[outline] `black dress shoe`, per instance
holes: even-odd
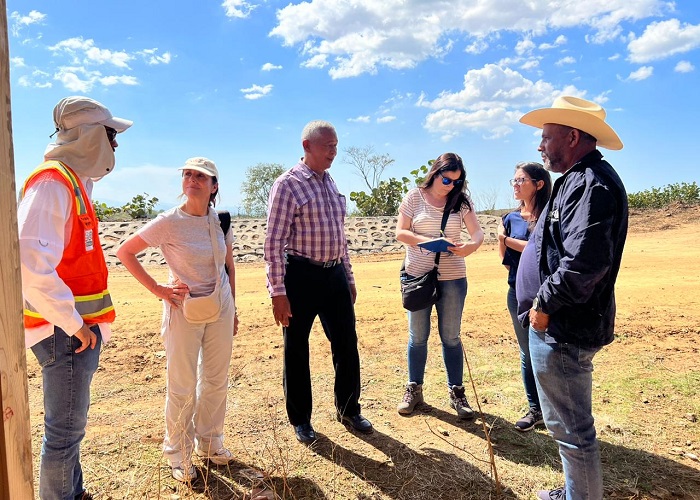
[[[303,424],[294,426],[295,434],[298,441],[304,444],[311,444],[316,441],[317,437],[315,431],[310,423]]]
[[[359,432],[365,433],[369,433],[373,432],[373,427],[371,423],[364,417],[360,414],[352,416],[343,415],[337,414],[337,420],[346,425],[348,425]]]

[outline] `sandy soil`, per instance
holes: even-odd
[[[532,498],[536,489],[557,486],[563,481],[556,447],[544,429],[522,435],[512,428],[525,409],[516,343],[505,304],[506,275],[493,244],[467,258],[469,289],[463,324],[463,338],[476,394],[470,388],[468,399],[484,413],[476,422],[459,422],[448,406],[438,335],[431,337],[425,388],[426,405],[406,419],[395,411],[406,379],[406,319],[400,303],[397,278],[402,255],[381,255],[354,260],[359,294],[356,306],[363,372],[363,413],[374,423],[377,432],[368,436],[352,434],[334,420],[331,365],[328,344],[317,323],[312,334],[312,372],[315,402],[313,422],[321,438],[312,450],[297,443],[285,415],[281,382],[282,350],[280,329],[273,323],[262,264],[237,264],[238,304],[242,322],[233,353],[225,441],[238,459],[230,467],[210,467],[196,462],[204,476],[190,488],[175,483],[161,455],[165,385],[165,361],[160,329],[160,303],[123,270],[112,272],[109,284],[119,312],[112,342],[103,349],[100,368],[95,378],[89,428],[83,447],[86,484],[100,498],[242,498],[260,482],[248,473],[252,466],[264,472],[264,485],[284,498],[395,499],[432,498],[498,498]],[[700,498],[700,368],[698,348],[700,333],[700,208],[673,207],[667,210],[634,213],[617,289],[618,313],[617,341],[596,356],[594,407],[604,463],[606,498]],[[30,352],[28,365],[35,471],[37,475],[42,424],[41,374]],[[489,428],[498,478],[491,471],[487,440],[483,431]],[[152,271],[166,279],[163,267]]]

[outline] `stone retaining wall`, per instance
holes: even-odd
[[[382,252],[390,253],[403,251],[403,245],[395,240],[396,217],[358,217],[346,219],[346,233],[348,240],[350,254],[355,255]],[[234,256],[237,262],[254,262],[263,260],[263,248],[266,226],[266,219],[239,219],[233,218],[231,226],[236,238],[233,247]],[[120,244],[128,237],[144,225],[147,221],[131,221],[127,222],[100,222],[100,236],[108,266],[120,265],[115,253]],[[486,243],[498,241],[496,234],[499,217],[488,215],[477,215],[481,225],[484,230]],[[166,264],[159,250],[150,248],[138,256],[144,265],[161,265]],[[468,233],[463,232],[464,241],[469,239]]]

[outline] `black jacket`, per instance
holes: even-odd
[[[541,284],[538,296],[544,312],[550,315],[548,333],[560,343],[570,343],[583,347],[603,346],[613,341],[615,312],[614,286],[619,271],[628,225],[628,205],[626,192],[621,180],[610,164],[602,158],[602,154],[596,150],[586,155],[555,182],[551,199],[540,217],[531,240],[536,245]]]

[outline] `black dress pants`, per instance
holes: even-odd
[[[360,367],[355,322],[354,305],[344,266],[340,264],[330,268],[325,268],[291,259],[286,266],[285,285],[292,312],[288,327],[284,328],[284,366],[283,381],[288,419],[293,426],[310,422],[312,410],[312,392],[309,361],[309,337],[314,320],[318,315],[326,336],[330,342],[335,375],[334,396],[336,411],[342,415],[353,416],[361,413],[358,401],[360,393]]]

